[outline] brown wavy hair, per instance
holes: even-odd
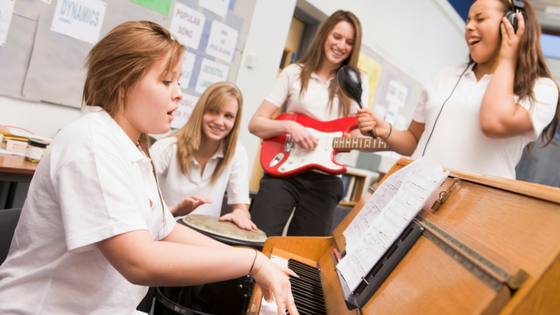
[[[219,112],[224,105],[232,99],[236,99],[238,103],[238,110],[233,127],[229,134],[221,140],[221,145],[224,152],[224,157],[218,162],[211,179],[211,183],[214,183],[216,179],[233,157],[235,153],[242,113],[243,101],[242,95],[239,89],[234,84],[227,82],[218,82],[208,87],[200,97],[187,123],[180,129],[171,135],[177,138],[177,156],[179,163],[181,172],[186,176],[188,164],[194,159],[194,155],[199,149],[202,136],[202,125],[203,115],[207,113]]]
[[[144,77],[156,60],[160,60],[170,54],[162,76],[168,75],[181,60],[186,47],[180,44],[176,37],[161,25],[148,21],[129,21],[119,25],[112,30],[94,46],[87,56],[86,63],[88,70],[82,98],[82,106],[100,106],[114,119],[122,109],[126,112],[126,100],[123,96],[128,94],[129,90]],[[145,133],[141,133],[139,143],[145,154],[149,157],[149,136]]]
[[[530,3],[525,0],[523,0],[524,4],[523,16],[525,21],[525,31],[521,38],[519,45],[519,50],[516,64],[514,84],[514,94],[519,96],[519,100],[529,99],[533,107],[535,96],[533,91],[536,81],[540,78],[550,78],[554,81],[550,72],[545,62],[545,58],[541,48],[540,38],[542,32],[534,10]],[[544,128],[541,135],[541,142],[544,147],[554,142],[554,137],[556,133],[560,119],[560,97],[556,107],[556,113],[549,125]],[[508,0],[499,0],[502,4],[504,14],[512,10],[512,6]],[[476,64],[469,54],[469,65]],[[533,142],[527,146],[528,152],[530,152],[534,144]]]
[[[300,95],[307,90],[309,80],[312,73],[318,70],[325,58],[325,53],[324,46],[329,34],[336,25],[340,22],[345,21],[354,26],[354,44],[350,56],[342,62],[341,67],[347,65],[351,66],[357,69],[357,64],[361,47],[362,37],[362,30],[360,21],[352,12],[340,10],[333,13],[323,24],[314,39],[307,53],[301,59],[296,62],[302,68],[300,76],[301,84]],[[336,94],[339,100],[339,114],[342,113],[342,117],[346,117],[350,114],[351,100],[342,93],[341,89],[339,89],[337,80],[333,79],[329,87],[329,96],[328,109],[332,112],[333,100]]]

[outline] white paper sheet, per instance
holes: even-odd
[[[195,106],[199,99],[198,97],[191,95],[185,93],[182,100],[178,102],[178,109],[173,112],[174,119],[170,127],[179,129],[184,126],[190,117]]]
[[[226,16],[227,12],[230,2],[230,0],[199,0],[199,5],[223,17]]]
[[[205,15],[190,8],[176,1],[170,29],[170,30],[178,39],[180,43],[197,50],[199,45],[205,22]]]
[[[213,21],[211,30],[206,51],[206,53],[212,56],[223,60],[227,62],[232,62],[235,51],[237,44],[238,35],[238,31],[226,25],[216,21]]]
[[[188,86],[192,75],[192,71],[194,66],[196,55],[192,53],[186,52],[183,55],[183,65],[181,77],[180,76],[179,82],[181,89],[188,89]]]
[[[396,172],[397,177],[405,177],[391,180],[392,176],[385,181],[392,181],[383,190],[378,189],[371,198],[375,200],[370,206],[370,210],[364,215],[360,217],[357,223],[351,222],[352,230],[348,232],[354,244],[349,245],[347,240],[346,255],[337,266],[352,291],[356,289],[362,280],[376,263],[399,236],[422,208],[428,199],[443,182],[449,173],[443,171],[438,162],[428,157],[423,157],[402,169],[403,173]],[[356,240],[357,235],[363,236]],[[400,187],[397,187],[399,181],[401,181]],[[369,226],[364,225],[370,222]],[[391,199],[390,194],[394,194]]]
[[[66,35],[95,45],[98,41],[104,18],[107,5],[105,2],[97,0],[61,0],[57,2],[51,29],[52,31]]]
[[[7,38],[12,16],[13,14],[15,1],[11,0],[0,0],[0,46],[5,46]]]
[[[213,61],[204,58],[201,67],[196,86],[195,90],[199,93],[203,93],[206,89],[208,87],[214,83],[219,82],[227,81],[228,76],[229,72],[229,67]]]

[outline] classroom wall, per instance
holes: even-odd
[[[264,99],[275,79],[295,6],[304,7],[308,10],[322,12],[322,19],[314,12],[308,12],[321,21],[333,12],[339,9],[349,10],[355,13],[362,23],[364,40],[374,43],[412,76],[424,82],[434,75],[439,68],[464,62],[469,54],[463,37],[464,23],[446,0],[358,0],[348,1],[326,0],[290,0],[286,1],[258,0],[252,21],[236,84],[241,88],[244,96],[244,110],[240,140],[247,150],[251,169],[260,143],[258,138],[250,134],[246,127],[250,119]],[[246,64],[249,55],[257,56],[258,62],[255,68],[249,69]]]

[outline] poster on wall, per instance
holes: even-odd
[[[237,30],[234,29],[217,21],[213,21],[211,30],[206,51],[206,53],[212,56],[223,60],[227,62],[232,62],[235,49],[237,44],[238,34]]]
[[[229,67],[210,60],[204,58],[202,62],[201,68],[196,86],[196,92],[203,93],[206,89],[208,87],[214,83],[219,82],[227,81],[228,76],[229,72]]]
[[[195,63],[196,55],[188,52],[183,53],[183,65],[182,72],[181,76],[179,80],[180,87],[183,89],[188,89],[188,86],[192,75],[192,71]]]
[[[170,30],[178,39],[180,43],[197,51],[205,23],[205,15],[182,4],[177,2],[174,11],[170,28]]]
[[[223,17],[225,17],[230,3],[230,0],[199,0],[199,5]]]
[[[357,68],[365,72],[368,78],[369,84],[369,97],[367,106],[371,108],[377,85],[378,85],[379,79],[381,72],[382,66],[376,61],[366,56],[364,53],[360,52],[358,62]]]
[[[5,45],[9,30],[12,16],[13,14],[15,1],[11,0],[0,0],[0,45],[3,46]]]
[[[388,89],[386,97],[386,100],[390,102],[391,103],[395,104],[402,108],[405,104],[407,99],[408,92],[408,88],[399,83],[394,80],[390,80]]]
[[[98,42],[107,4],[105,2],[97,0],[58,0],[56,6],[51,29],[52,31],[69,36],[76,39],[93,44]]]
[[[170,7],[172,2],[172,0],[131,0],[131,1],[139,4],[149,9],[159,13],[166,16],[169,14]]]
[[[184,94],[182,99],[178,103],[178,109],[173,112],[174,119],[171,124],[171,127],[178,129],[185,125],[190,117],[195,106],[199,98],[195,96],[187,94]]]

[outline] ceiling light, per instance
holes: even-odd
[[[545,10],[545,14],[546,18],[552,19],[556,19],[560,20],[560,7],[547,6]]]

